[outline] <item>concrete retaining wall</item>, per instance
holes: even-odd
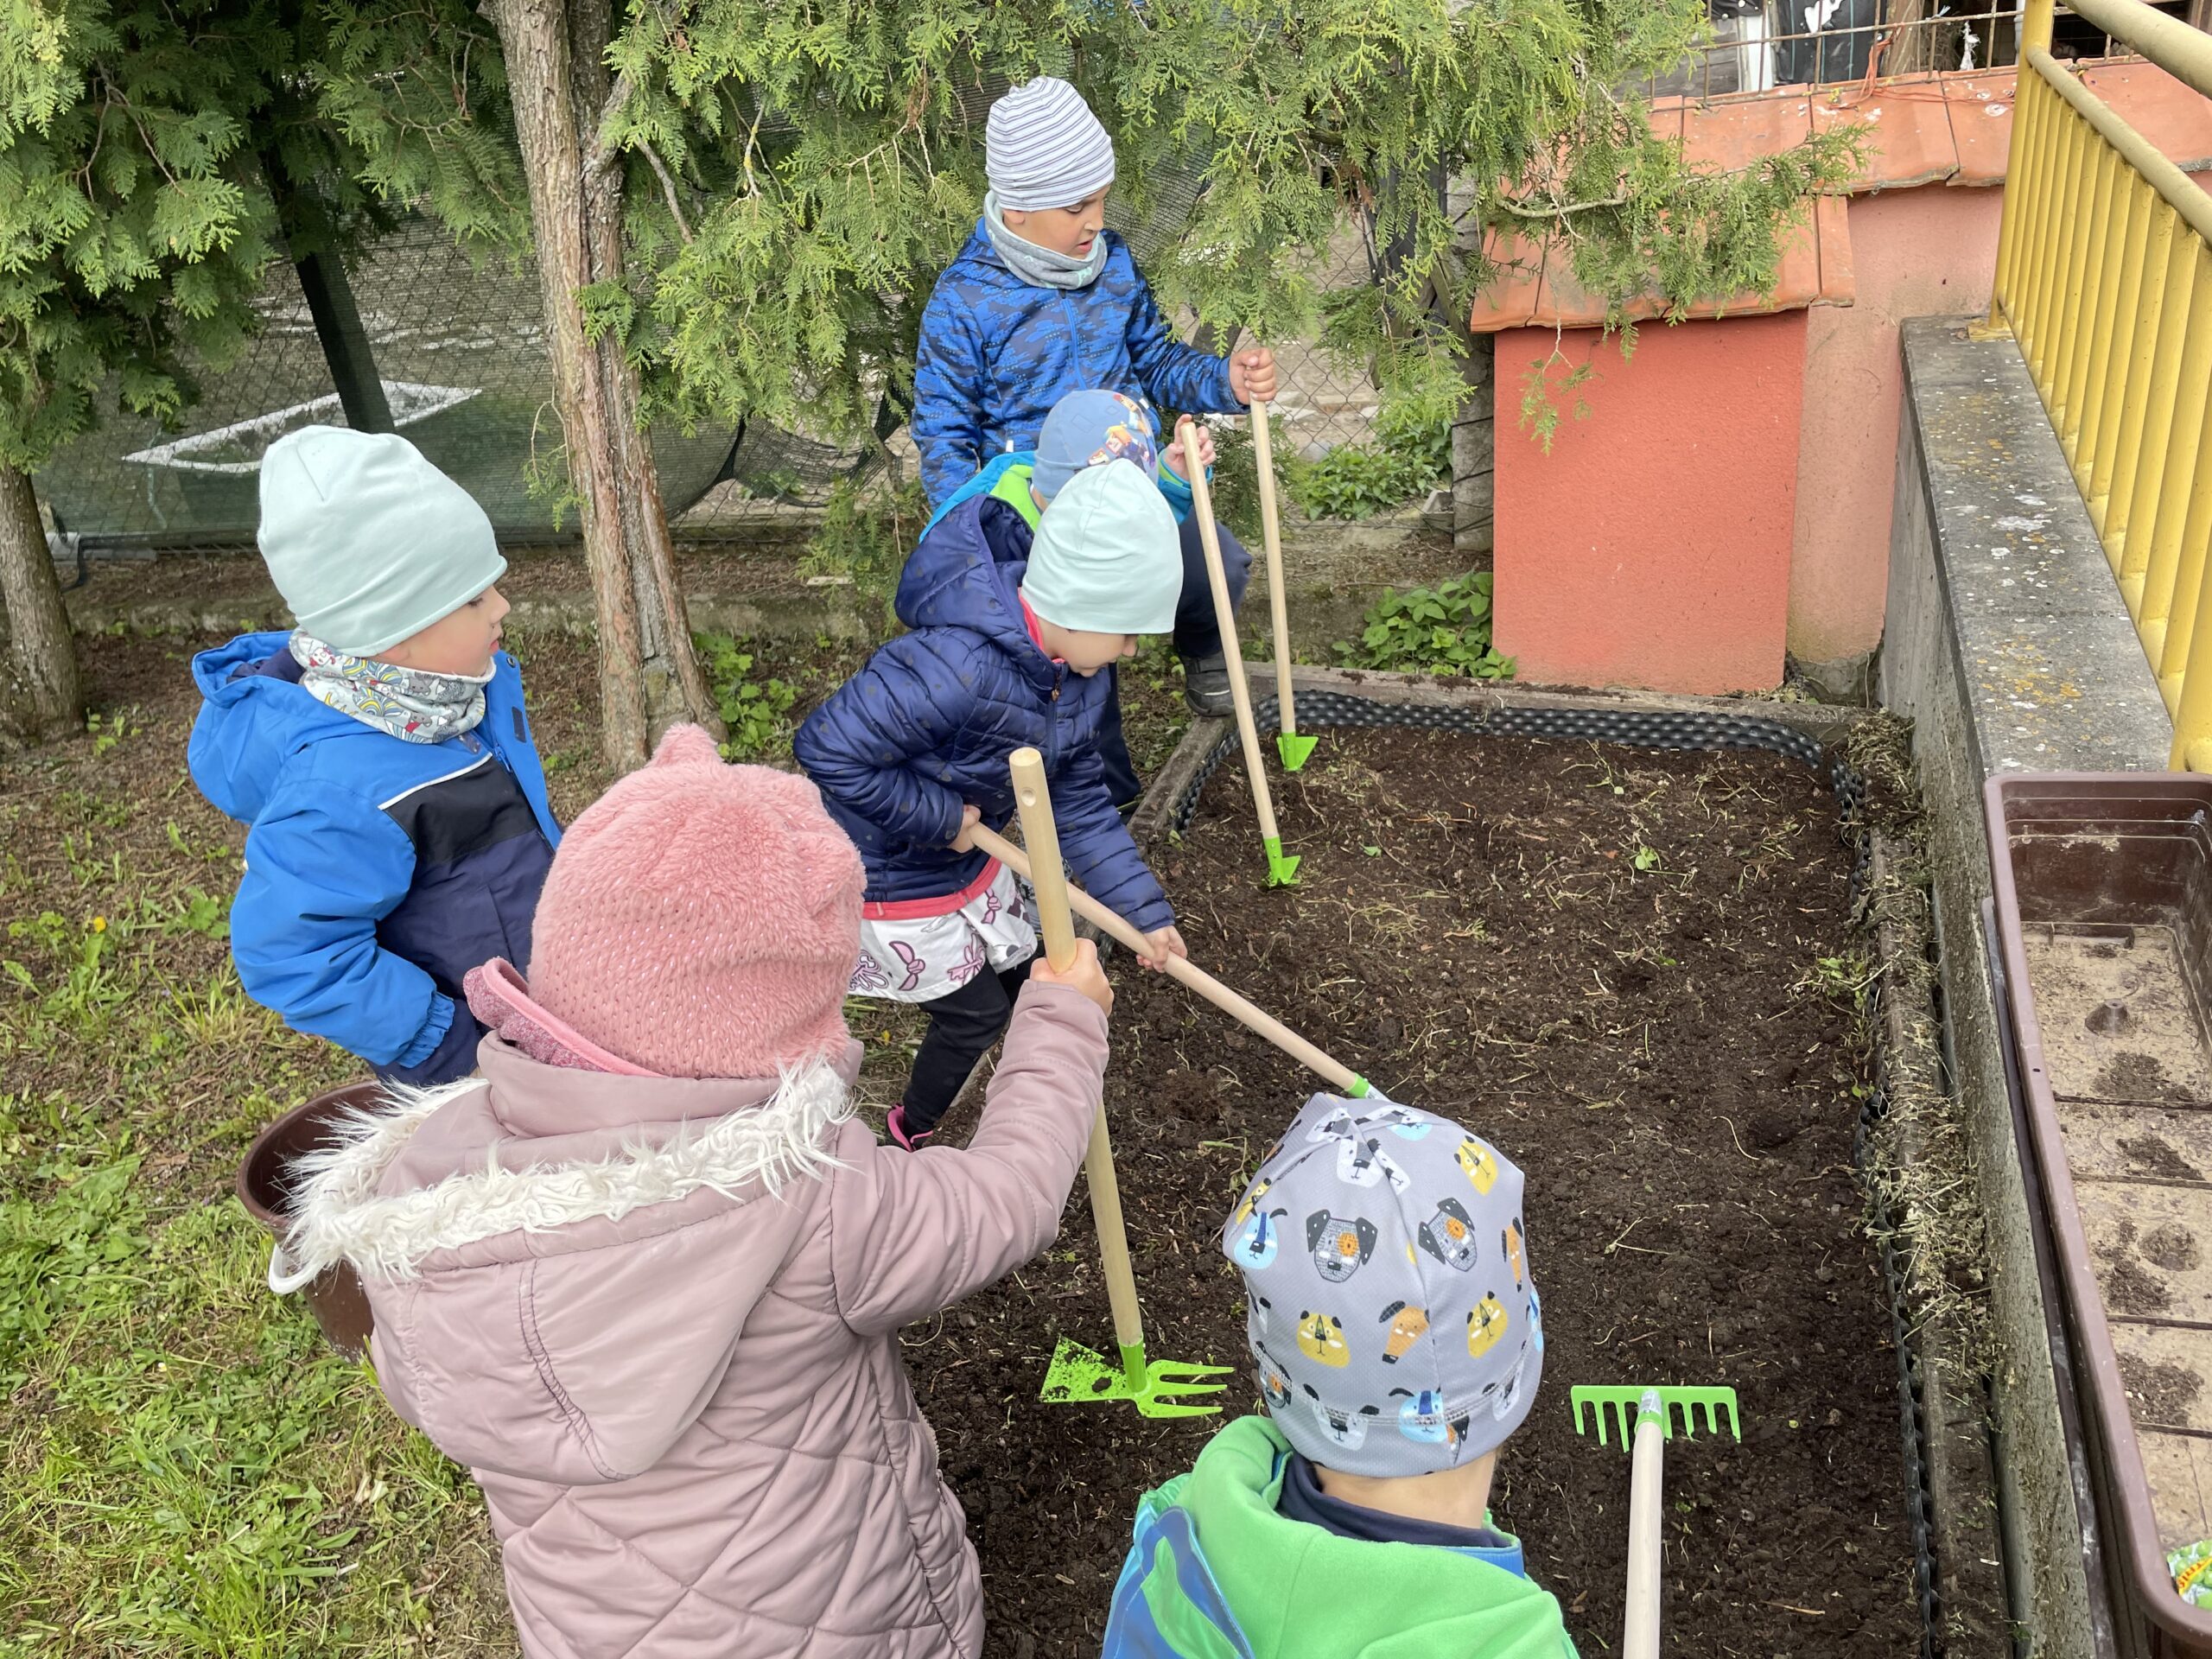
[[[2014,1618],[2032,1653],[2069,1658],[2092,1654],[2082,1535],[2069,1481],[2050,1351],[2005,1083],[1980,911],[1993,886],[1981,808],[1984,783],[1999,771],[2163,769],[2171,736],[2164,706],[2062,453],[2012,340],[1972,340],[1964,319],[1920,318],[1903,326],[1906,401],[1900,430],[1885,638],[1878,681],[1883,702],[1914,721],[1913,748],[1927,809],[1950,1079],[1967,1123],[1992,1260],[1989,1301],[1995,1351],[1990,1385]]]

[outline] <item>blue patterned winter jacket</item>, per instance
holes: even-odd
[[[994,456],[1007,450],[1033,450],[1046,415],[1064,395],[1086,388],[1117,391],[1147,404],[1160,431],[1160,410],[1189,413],[1243,411],[1230,388],[1228,361],[1181,343],[1168,327],[1141,273],[1118,235],[1108,230],[1105,268],[1091,285],[1071,291],[1027,283],[1001,260],[979,222],[976,232],[938,282],[922,318],[911,431],[920,452],[922,479],[932,505],[941,505]]]
[[[1015,813],[1007,760],[1016,748],[1033,745],[1043,753],[1064,855],[1072,880],[1145,932],[1169,925],[1174,913],[1109,796],[1097,745],[1111,683],[1109,675],[1078,676],[1047,657],[1031,635],[1018,594],[1030,534],[1015,510],[1002,501],[981,497],[965,503],[924,537],[904,569],[895,607],[914,630],[888,643],[806,720],[794,741],[795,756],[864,859],[868,905],[899,904],[957,894],[982,874],[986,855],[951,849],[966,804],[978,806],[984,826],[1000,830]]]

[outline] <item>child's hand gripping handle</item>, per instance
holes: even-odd
[[[1058,973],[1073,967],[1077,953],[1067,886],[1041,754],[1031,747],[1013,753],[1008,764],[1027,849],[1026,869],[1005,855],[1014,851],[977,825],[969,831],[971,841],[1029,878],[1033,888],[1046,963]],[[1085,1166],[1117,1343],[1125,1370],[1139,1385],[1146,1374],[1141,1320],[1103,1103],[1093,1122]]]

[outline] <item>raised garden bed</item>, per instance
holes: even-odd
[[[1931,1599],[1916,1432],[1901,1441],[1897,1325],[1853,1163],[1871,1075],[1856,997],[1867,946],[1852,924],[1858,841],[1839,831],[1852,780],[1798,733],[1756,721],[1547,710],[1465,735],[1465,714],[1434,708],[1358,715],[1430,728],[1332,728],[1311,766],[1276,792],[1286,844],[1306,857],[1298,889],[1266,892],[1245,783],[1236,760],[1163,780],[1179,831],[1153,813],[1154,855],[1198,960],[1399,1097],[1462,1119],[1494,1140],[1529,1172],[1529,1248],[1548,1315],[1544,1395],[1501,1462],[1497,1518],[1523,1538],[1532,1573],[1560,1595],[1586,1655],[1618,1638],[1626,1459],[1573,1434],[1566,1394],[1572,1382],[1729,1382],[1743,1400],[1744,1445],[1703,1442],[1669,1456],[1666,1624],[1670,1651],[1719,1655],[1904,1655],[1923,1650]],[[1041,1408],[1034,1394],[1058,1335],[1103,1344],[1107,1322],[1086,1210],[1076,1204],[1055,1258],[910,1335],[907,1361],[982,1551],[993,1656],[1093,1655],[1138,1494],[1188,1466],[1217,1420],[1155,1423],[1123,1407]],[[1212,1246],[1223,1217],[1262,1148],[1317,1084],[1296,1066],[1166,982],[1122,969],[1108,1098],[1154,1357],[1237,1364],[1230,1409],[1253,1409],[1238,1279]],[[1599,732],[1678,750],[1591,741]],[[1346,715],[1317,705],[1307,725]]]

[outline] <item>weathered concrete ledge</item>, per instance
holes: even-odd
[[[1885,638],[1878,677],[1883,702],[1913,721],[1913,748],[1927,809],[1949,1078],[1968,1133],[1988,1236],[1993,1363],[1990,1386],[2013,1617],[2041,1656],[2092,1654],[2082,1532],[2071,1491],[2022,1177],[2014,1144],[1980,909],[1993,884],[1981,807],[1985,781],[2002,771],[2164,769],[2172,734],[2165,709],[2065,460],[2013,341],[1969,340],[1963,320],[1931,318],[1904,324],[1906,395],[1900,438]]]

